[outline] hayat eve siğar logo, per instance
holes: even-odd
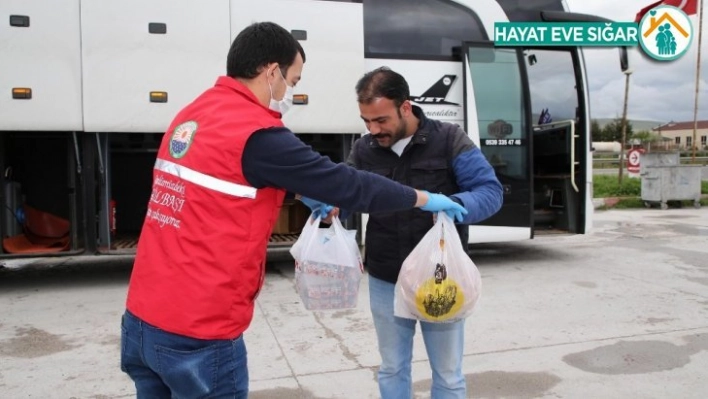
[[[639,43],[644,51],[651,57],[660,61],[669,61],[677,59],[686,53],[692,41],[693,33],[692,25],[686,13],[679,8],[671,6],[662,5],[652,9],[644,15],[639,23]]]

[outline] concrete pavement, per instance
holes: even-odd
[[[540,237],[531,241],[475,246],[471,255],[483,274],[483,296],[475,313],[467,322],[464,365],[470,398],[708,398],[708,288],[708,209],[693,209],[597,211],[594,231],[591,235],[568,237]],[[118,398],[135,396],[130,380],[119,371],[119,323],[129,271],[129,262],[117,259],[110,262],[82,261],[48,269],[38,265],[0,272],[0,398]],[[368,304],[367,278],[362,281],[359,307],[352,310],[313,312],[304,309],[294,289],[292,264],[283,263],[270,267],[252,326],[247,333],[252,398],[378,398],[376,373],[379,360]],[[413,377],[416,398],[428,398],[431,376],[422,340],[417,333],[414,352]]]

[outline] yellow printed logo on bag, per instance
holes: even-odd
[[[448,278],[445,264],[439,263],[436,265],[435,276],[425,281],[418,289],[416,293],[416,306],[421,315],[430,320],[439,321],[444,321],[456,315],[464,303],[464,294],[456,282]]]

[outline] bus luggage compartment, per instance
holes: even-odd
[[[105,180],[98,190],[99,194],[96,200],[99,215],[98,232],[99,252],[117,254],[131,254],[136,250],[141,229],[143,224],[152,187],[153,169],[157,153],[163,134],[110,133],[101,135],[99,147],[106,156],[96,156],[98,160],[105,157]],[[310,213],[309,209],[302,203],[293,199],[294,193],[287,194],[269,241],[268,254],[273,259],[282,255],[289,257],[289,249],[296,241]],[[348,154],[351,142],[354,136],[335,134],[299,134],[299,138],[321,154],[327,156],[334,162],[343,162]],[[349,228],[354,228],[355,218],[342,222]]]
[[[143,224],[151,191],[154,165],[157,153],[163,134],[155,133],[109,133],[101,141],[106,154],[105,183],[97,200],[100,217],[98,226],[99,252],[122,253],[133,253],[137,247],[138,238]]]
[[[77,144],[72,133],[48,132],[3,132],[0,138],[0,165],[2,169],[2,197],[3,209],[0,227],[2,234],[2,256],[9,257],[52,255],[69,255],[81,251],[83,244],[79,238],[82,230],[80,223],[83,219],[76,211],[80,206],[77,194]]]

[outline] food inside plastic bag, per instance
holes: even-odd
[[[481,277],[476,266],[465,252],[453,222],[444,212],[440,212],[434,225],[404,261],[396,283],[394,301],[394,314],[399,317],[434,322],[453,322],[467,317],[472,313],[481,293]]]
[[[331,264],[324,264],[316,262],[305,261],[300,263],[296,271],[296,288],[307,310],[324,309],[334,309],[355,308],[357,304],[359,285],[362,275],[360,268]]]
[[[355,308],[357,304],[359,286],[363,273],[363,267],[359,250],[355,237],[356,231],[349,231],[344,228],[338,218],[334,218],[332,224],[329,228],[319,228],[320,218],[310,218],[303,229],[300,237],[291,250],[293,256],[295,260],[295,272],[296,288],[306,309],[313,310]]]

